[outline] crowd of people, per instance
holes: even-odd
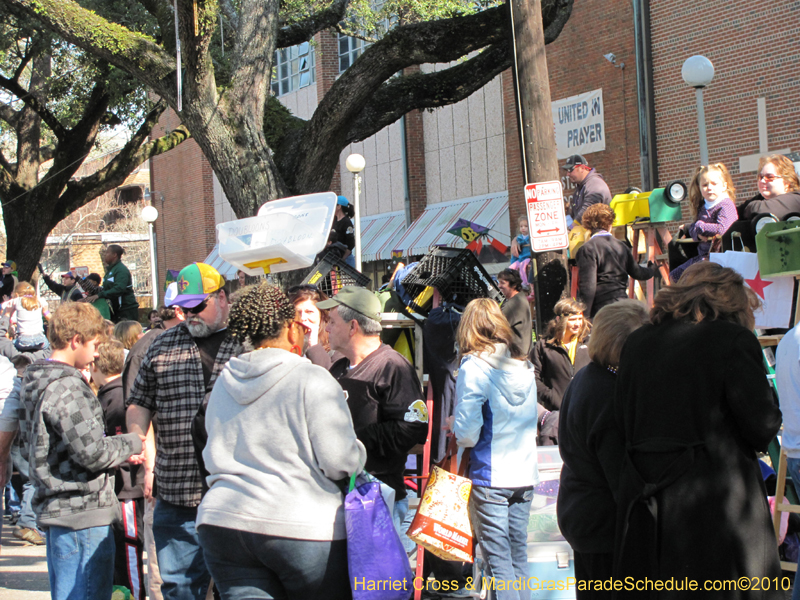
[[[45,275],[44,281],[63,301],[51,314],[27,282],[16,283],[0,321],[0,464],[13,463],[26,480],[17,537],[46,545],[52,598],[109,598],[114,585],[126,588],[134,599],[204,599],[211,589],[222,598],[350,598],[343,483],[363,469],[393,491],[392,517],[400,540],[412,555],[415,547],[408,539],[409,491],[405,477],[408,455],[434,430],[450,430],[463,468],[473,482],[468,507],[474,535],[491,577],[506,582],[528,580],[527,527],[538,474],[537,446],[557,444],[564,462],[558,497],[558,524],[575,553],[575,577],[581,582],[621,578],[702,581],[781,577],[780,562],[757,458],[781,427],[782,415],[770,392],[753,327],[758,300],[736,272],[704,259],[730,214],[734,190],[723,164],[700,168],[690,189],[694,221],[685,230],[701,242],[701,251],[654,299],[652,311],[625,296],[629,277],[646,280],[657,269],[633,263],[630,251],[610,234],[614,214],[601,190],[602,178],[580,157],[571,157],[566,167],[580,184],[571,215],[583,238],[578,260],[584,282],[579,297],[559,300],[545,334],[535,342],[525,279],[526,233],[521,226],[513,268],[503,270],[496,279],[505,301],[475,298],[452,320],[433,309],[429,319],[452,333],[457,346],[440,389],[455,400],[430,414],[416,368],[382,338],[383,299],[363,287],[345,286],[330,298],[312,284],[282,289],[261,279],[232,293],[229,282],[204,262],[187,265],[144,331],[119,246],[107,249],[105,278],[82,278],[68,270],[57,284]],[[472,592],[462,566],[426,556],[427,568],[438,578],[454,576],[460,586],[446,595],[467,598]],[[493,590],[497,600],[528,600],[530,589],[509,585]],[[759,183],[786,177],[779,162],[765,160]],[[778,358],[797,372],[797,335]],[[778,379],[789,398],[800,383],[788,369]],[[578,598],[612,597],[608,589],[578,589]],[[714,597],[751,597],[751,592],[726,590]],[[800,465],[800,451],[792,449],[790,471]],[[778,588],[757,597],[783,597]]]

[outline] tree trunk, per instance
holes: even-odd
[[[517,71],[515,81],[518,87],[522,124],[520,130],[526,183],[531,183],[558,180],[558,163],[552,113],[541,4],[540,0],[510,0],[513,13],[513,24],[517,55]],[[554,315],[553,308],[568,287],[568,281],[565,255],[563,251],[535,254],[536,322],[537,337],[541,335],[545,325]],[[512,227],[526,211],[524,195],[514,194],[509,197],[519,201],[509,206],[509,214]]]
[[[18,277],[20,281],[30,281],[42,254],[48,236],[59,220],[53,221],[44,217],[44,211],[37,209],[33,211],[32,207],[41,207],[52,203],[46,196],[34,190],[24,198],[3,207],[3,215],[6,226],[7,247],[6,252],[7,260],[14,260],[17,264]]]

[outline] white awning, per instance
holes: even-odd
[[[400,237],[405,229],[405,211],[397,211],[362,217],[361,221],[362,262],[391,259],[391,252],[396,242]]]
[[[465,247],[466,243],[460,238],[448,232],[458,219],[465,219],[491,229],[490,235],[506,245],[511,244],[508,213],[508,191],[429,205],[398,241],[394,245],[391,253],[395,256],[414,256],[426,254],[431,246]]]

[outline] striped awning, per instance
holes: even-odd
[[[490,235],[507,245],[511,243],[508,214],[508,191],[493,194],[429,205],[392,248],[392,255],[397,256],[416,256],[426,254],[431,246],[465,247],[466,243],[460,238],[448,232],[458,219],[465,219],[491,229]]]
[[[405,211],[397,211],[362,217],[361,221],[362,262],[381,260],[390,260],[393,247],[406,228]]]
[[[237,272],[238,268],[223,260],[218,253],[219,245],[217,244],[203,262],[211,266],[215,269],[227,280],[237,280]]]

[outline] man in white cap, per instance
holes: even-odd
[[[157,336],[145,354],[127,400],[127,425],[130,432],[147,432],[154,414],[158,415],[155,475],[158,493],[154,516],[153,530],[163,584],[161,589],[164,600],[204,599],[210,580],[195,526],[197,509],[202,496],[202,479],[195,455],[191,429],[194,418],[225,364],[241,350],[240,344],[226,334],[229,305],[225,279],[212,267],[204,263],[193,263],[180,271],[177,281],[177,294],[171,302],[186,314],[185,321]]]

